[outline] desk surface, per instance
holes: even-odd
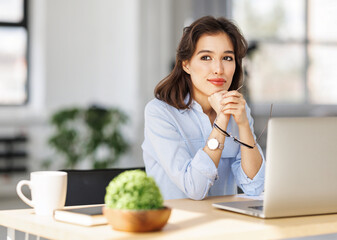
[[[85,240],[130,239],[187,239],[185,238],[195,239],[276,239],[314,235],[332,233],[337,232],[337,214],[271,219],[266,220],[230,212],[213,208],[211,204],[215,202],[242,200],[249,200],[231,196],[223,196],[219,197],[213,197],[200,201],[196,201],[188,199],[169,200],[165,201],[165,205],[173,208],[168,224],[164,227],[162,231],[150,233],[140,233],[136,234],[116,231],[112,229],[109,225],[105,225],[92,227],[86,227],[54,221],[51,217],[42,217],[34,215],[32,209],[0,211],[0,225],[47,238],[54,239],[70,240],[77,239]]]

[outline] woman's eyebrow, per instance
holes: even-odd
[[[213,51],[209,50],[201,50],[196,54],[198,55],[204,53],[215,53]],[[234,54],[234,51],[230,50],[226,50],[225,52],[224,50],[224,53],[229,54]]]
[[[226,53],[233,54],[234,56],[234,51],[232,50],[228,50],[223,52]]]

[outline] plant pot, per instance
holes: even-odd
[[[108,224],[112,226],[113,229],[121,231],[134,232],[142,232],[157,231],[163,228],[166,224],[170,216],[171,212],[171,208],[165,207],[160,209],[146,210],[128,210],[114,209],[103,207],[103,212],[108,221]]]

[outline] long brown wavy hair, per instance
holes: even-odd
[[[247,42],[236,25],[229,20],[223,17],[217,18],[210,16],[205,16],[195,21],[189,26],[184,28],[182,38],[177,49],[175,66],[170,74],[158,83],[154,91],[155,97],[160,100],[164,101],[170,105],[179,109],[185,109],[189,107],[192,101],[193,91],[192,82],[189,74],[184,71],[181,63],[186,60],[190,60],[194,53],[198,41],[203,34],[216,34],[222,32],[226,33],[230,38],[234,48],[235,59],[236,67],[230,88],[228,90],[234,90],[238,88],[243,75],[242,62],[243,57],[246,55],[247,47]],[[183,102],[188,94],[190,94],[190,97],[187,103]]]

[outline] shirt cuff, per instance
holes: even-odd
[[[239,169],[240,173],[241,174],[239,175],[243,177],[240,179],[241,184],[251,184],[255,182],[261,183],[259,182],[264,181],[265,173],[265,162],[266,161],[262,160],[262,163],[259,170],[256,175],[255,175],[253,179],[250,179],[246,174],[242,168],[241,166]]]
[[[215,165],[213,161],[206,152],[203,151],[203,149],[199,149],[197,153],[191,163],[192,167],[199,172],[204,176],[209,179],[212,183],[217,179],[218,175],[218,170]]]

